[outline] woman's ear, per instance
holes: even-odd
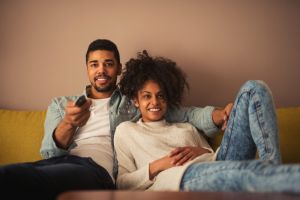
[[[133,100],[134,104],[138,109],[139,105],[137,98],[134,98]]]

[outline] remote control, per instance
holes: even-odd
[[[80,107],[86,102],[86,98],[85,95],[80,96],[77,100],[76,99],[75,105],[79,107]]]

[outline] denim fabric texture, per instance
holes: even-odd
[[[285,192],[300,193],[300,165],[278,165],[270,161],[253,160],[251,161],[247,161],[219,161],[207,163],[196,163],[188,168],[181,182],[181,190],[188,191],[210,191],[243,192]]]
[[[267,85],[261,81],[247,81],[241,88],[235,101],[221,144],[217,157],[217,161],[204,163],[196,163],[187,168],[184,174],[181,182],[180,189],[186,191],[258,191],[269,192],[273,191],[284,192],[300,192],[300,165],[280,165],[281,159],[279,145],[279,136],[275,108],[271,92]],[[257,149],[259,156],[259,160],[254,161]]]
[[[115,189],[115,184],[106,170],[102,167],[98,165],[91,159],[70,155],[56,157],[35,162],[14,164],[3,166],[0,169],[0,185],[2,193],[7,193],[11,197],[22,195],[22,197],[27,197],[31,199],[53,199],[62,192],[70,190],[78,190],[105,189],[110,190]],[[21,192],[23,194],[14,194],[11,190]]]
[[[281,163],[281,158],[279,146],[279,140],[277,120],[274,103],[271,92],[267,85],[261,81],[248,81],[241,87],[234,104],[221,144],[220,149],[217,156],[217,160],[243,160],[254,159],[256,154],[257,149],[260,159],[261,160],[271,160],[275,163]]]

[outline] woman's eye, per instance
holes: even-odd
[[[143,98],[146,99],[150,99],[151,97],[151,95],[144,95]]]

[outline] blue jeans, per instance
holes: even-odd
[[[245,160],[254,159],[257,151],[261,160],[270,160],[277,164],[281,163],[281,158],[279,146],[279,141],[278,128],[275,108],[271,92],[267,85],[261,81],[247,81],[241,88],[238,94],[228,121],[228,125],[225,131],[217,157],[217,160]]]
[[[184,191],[208,191],[253,192],[291,192],[300,193],[300,165],[279,165],[275,164],[270,161],[255,160],[249,161],[221,161],[202,163],[196,163],[188,168],[181,182],[180,189]]]
[[[34,162],[13,164],[0,167],[0,186],[2,193],[6,192],[11,197],[20,195],[23,197],[28,197],[31,199],[54,199],[59,194],[65,191],[72,190],[81,190],[104,189],[114,189],[115,187],[114,183],[107,171],[102,167],[98,165],[90,158],[86,158],[70,155],[55,157]],[[12,191],[16,191],[16,193],[10,192]]]
[[[276,165],[281,163],[281,158],[279,146],[279,142],[278,129],[274,103],[272,97],[271,92],[265,83],[261,81],[248,81],[241,87],[234,104],[221,144],[217,157],[217,161],[208,163],[196,163],[190,166],[185,172],[180,186],[181,190],[231,191],[296,191],[300,192],[300,165],[293,166],[289,165]],[[260,161],[250,160],[255,158],[256,152],[258,151]]]

